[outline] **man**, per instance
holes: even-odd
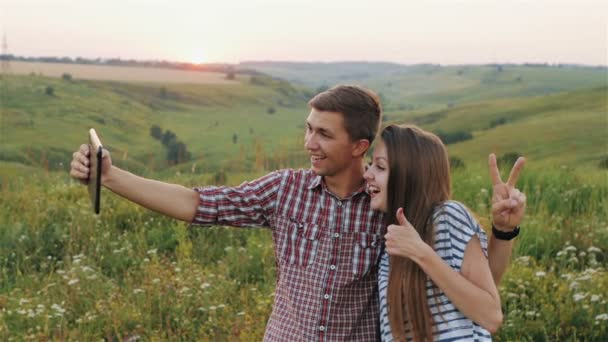
[[[277,265],[277,280],[273,310],[266,328],[265,341],[292,341],[377,340],[378,334],[377,258],[385,231],[380,213],[371,210],[363,176],[365,170],[364,157],[378,131],[382,113],[378,96],[357,86],[337,86],[314,97],[309,103],[311,111],[306,121],[305,147],[310,154],[311,170],[281,170],[235,187],[208,187],[192,189],[142,178],[113,166],[108,152],[104,151],[101,183],[114,192],[147,208],[181,220],[200,225],[227,225],[241,227],[271,227]],[[513,187],[501,182],[495,185],[495,223],[505,230],[511,230],[521,219],[526,197],[512,195]],[[510,242],[493,240],[490,247],[490,262],[499,278],[506,268],[511,249]],[[74,153],[70,175],[85,182],[88,177],[88,146],[82,145],[79,151]]]

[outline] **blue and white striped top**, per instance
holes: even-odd
[[[433,222],[435,229],[435,251],[442,259],[456,271],[460,271],[466,246],[472,237],[476,235],[479,239],[483,250],[487,258],[487,246],[488,240],[486,234],[469,212],[462,204],[454,201],[446,201],[437,207],[433,215]],[[454,306],[441,289],[437,289],[438,298],[434,299],[434,283],[429,279],[427,283],[427,299],[434,323],[434,341],[456,341],[460,340],[475,341],[491,341],[491,334],[486,330],[466,317]],[[393,341],[388,315],[387,296],[389,265],[388,253],[384,250],[381,256],[379,271],[380,323],[381,341]],[[406,329],[407,334],[410,329]]]

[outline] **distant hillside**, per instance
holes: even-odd
[[[179,140],[184,142],[191,153],[193,162],[198,161],[198,168],[217,169],[229,166],[233,169],[246,169],[256,162],[253,156],[258,155],[258,163],[263,163],[262,157],[288,143],[293,146],[303,128],[302,123],[307,111],[306,102],[309,95],[307,90],[293,87],[287,83],[259,77],[247,81],[222,84],[126,83],[61,79],[36,76],[4,76],[0,85],[0,161],[20,163],[54,169],[67,169],[71,154],[80,144],[86,142],[88,129],[95,126],[106,148],[112,150],[113,160],[135,170],[167,168],[165,146],[149,135],[152,124],[174,132]]]
[[[607,68],[603,67],[529,65],[469,65],[455,66],[425,65],[404,65],[388,63],[360,62],[314,63],[277,62],[245,62],[239,67],[254,69],[273,76],[282,78],[294,83],[304,84],[315,89],[340,84],[358,84],[368,87],[381,94],[388,110],[411,110],[454,106],[465,102],[514,97],[543,95],[570,90],[604,86],[608,85]]]
[[[310,88],[258,75],[223,84],[132,83],[53,78],[30,75],[24,76],[3,76],[0,86],[0,161],[16,170],[18,165],[27,165],[50,170],[67,170],[71,154],[86,138],[88,128],[95,127],[116,163],[136,172],[236,172],[308,165],[303,143],[304,121],[309,110],[306,103],[315,92]],[[603,83],[601,70],[582,68],[505,67],[500,71],[494,67],[453,67],[419,66],[412,69],[412,75],[397,74],[383,81],[391,83],[395,93],[408,93],[403,105],[386,98],[386,122],[413,122],[428,129],[450,135],[469,134],[471,139],[448,145],[450,152],[468,164],[483,161],[488,153],[521,152],[539,163],[597,166],[600,159],[608,157],[608,119],[606,99],[607,87],[583,88],[590,84]],[[167,148],[149,134],[153,124],[174,133],[191,154],[191,161],[177,165],[167,162]],[[383,64],[387,70],[401,66]]]
[[[478,162],[480,157],[494,152],[500,155],[510,152],[516,152],[526,155],[532,163],[539,162],[560,165],[580,166],[585,165],[596,167],[602,159],[608,158],[608,87],[602,87],[561,93],[544,96],[514,98],[476,102],[448,109],[417,114],[397,119],[398,122],[412,122],[432,131],[449,133],[462,132],[472,133],[472,139],[448,145],[449,153],[468,162]]]

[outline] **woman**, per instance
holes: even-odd
[[[445,147],[437,136],[414,126],[400,126],[392,125],[385,128],[374,151],[372,163],[365,174],[372,208],[385,212],[387,228],[386,247],[381,257],[379,275],[381,336],[383,341],[476,340],[491,340],[490,332],[495,332],[503,321],[499,295],[492,277],[487,259],[487,236],[471,214],[462,204],[450,200],[451,186],[448,156]]]

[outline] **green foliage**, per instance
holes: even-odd
[[[522,154],[517,152],[506,152],[497,158],[497,164],[500,169],[502,169],[511,168]]]
[[[150,136],[157,140],[161,140],[163,136],[162,129],[160,126],[156,125],[152,125],[150,129]]]
[[[17,176],[0,184],[0,339],[5,340],[19,336],[30,339],[117,340],[136,338],[144,340],[261,340],[272,306],[276,275],[271,231],[264,229],[242,229],[223,227],[190,227],[141,208],[103,190],[101,216],[93,215],[85,188],[69,179],[66,173],[32,173],[29,177]],[[608,249],[608,190],[603,171],[531,168],[522,173],[519,184],[528,196],[527,215],[514,250],[515,259],[499,287],[506,319],[494,338],[498,340],[605,340],[607,336],[608,307],[606,300]],[[483,221],[488,217],[491,187],[485,165],[472,165],[466,170],[454,169],[454,197],[474,210]],[[238,175],[219,173],[209,175],[175,176],[164,180],[189,186],[198,185],[208,176],[210,182],[237,184],[243,180],[257,178],[259,174]]]
[[[454,170],[455,169],[461,169],[465,168],[465,164],[463,160],[461,158],[454,156],[450,156],[449,159],[450,169]]]
[[[49,85],[50,86],[46,86],[45,91],[46,95],[50,96],[54,96],[54,89],[53,87]]]
[[[600,161],[598,166],[599,166],[600,169],[608,169],[608,156],[606,157],[605,157]]]
[[[71,74],[69,73],[63,73],[62,75],[62,79],[65,81],[72,81],[72,79],[73,79]]]
[[[442,141],[446,145],[455,143],[472,139],[473,137],[471,133],[466,131],[459,131],[445,132],[440,130],[436,132],[437,135]]]

